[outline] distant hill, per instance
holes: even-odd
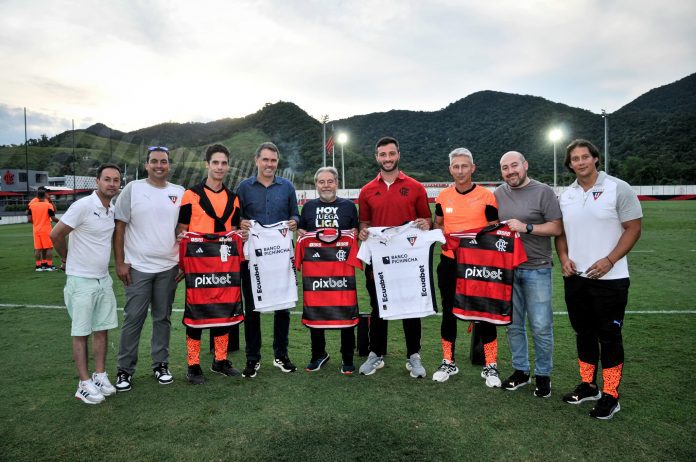
[[[534,96],[480,90],[439,110],[428,112],[399,110],[355,116],[327,124],[327,136],[343,131],[348,135],[345,153],[347,187],[356,188],[375,176],[374,144],[380,136],[391,135],[400,140],[403,170],[422,181],[449,181],[447,153],[460,145],[471,150],[477,165],[476,180],[499,180],[498,161],[503,152],[514,150],[524,153],[530,162],[531,175],[550,184],[553,176],[553,146],[547,134],[554,127],[561,127],[566,137],[557,145],[559,184],[568,184],[573,178],[563,167],[564,147],[572,138],[589,138],[603,151],[604,122],[601,115]],[[75,166],[81,174],[110,159],[127,166],[131,175],[144,160],[144,147],[151,145],[166,145],[171,148],[175,169],[172,179],[188,186],[204,177],[202,158],[205,146],[219,142],[229,147],[233,155],[230,186],[252,173],[254,148],[264,141],[273,140],[281,150],[281,168],[283,175],[293,179],[299,188],[311,187],[313,173],[322,163],[322,125],[295,104],[283,101],[266,105],[256,113],[240,118],[226,118],[207,123],[164,123],[126,133],[98,124],[75,132],[76,156],[72,156],[72,131],[29,142],[30,168],[48,170],[53,175],[70,173]],[[608,116],[610,172],[633,184],[696,184],[696,73],[676,82],[651,90]],[[24,147],[0,147],[4,167],[24,168]],[[340,146],[336,145],[336,166],[340,168]]]

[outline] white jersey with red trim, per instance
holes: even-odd
[[[380,318],[390,320],[424,317],[435,313],[436,307],[432,269],[433,248],[436,242],[445,243],[445,239],[441,230],[421,231],[413,222],[397,227],[368,227],[369,236],[362,244],[358,253],[358,258],[373,266],[374,279]]]
[[[288,222],[284,221],[269,225],[264,225],[252,220],[252,226],[249,232],[249,237],[244,247],[244,253],[249,263],[249,268],[251,287],[254,298],[254,310],[258,312],[268,312],[295,307],[298,300],[296,275],[294,267],[294,249],[291,232],[288,226]]]

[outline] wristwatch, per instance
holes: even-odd
[[[527,224],[526,227],[526,234],[530,234],[533,230],[534,227],[533,224]]]

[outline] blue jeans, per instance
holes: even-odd
[[[507,327],[509,345],[512,355],[512,364],[514,369],[529,373],[530,369],[527,334],[525,327],[526,319],[528,317],[535,348],[535,376],[550,376],[552,371],[553,337],[552,286],[551,268],[533,269],[525,269],[517,268],[514,274],[512,323]]]

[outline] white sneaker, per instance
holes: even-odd
[[[378,369],[384,367],[384,362],[382,356],[377,356],[374,352],[370,352],[366,361],[361,365],[359,370],[360,374],[367,375],[371,375]]]
[[[406,369],[410,372],[410,376],[414,378],[424,378],[427,374],[425,369],[422,365],[421,358],[419,353],[413,353],[406,364]]]
[[[486,385],[491,388],[496,387],[501,387],[502,383],[499,377],[499,374],[497,370],[497,363],[492,363],[483,368],[481,375],[482,378],[486,379]]]
[[[94,372],[92,376],[92,381],[104,397],[112,395],[116,393],[116,389],[111,383],[108,378],[107,372],[99,373]]]
[[[79,381],[77,390],[75,394],[75,398],[79,399],[87,404],[98,404],[104,401],[105,397],[91,380],[87,380],[85,381]]]
[[[448,380],[451,375],[456,375],[459,371],[454,361],[451,362],[445,359],[443,359],[442,363],[433,375],[432,380],[439,382],[444,382]]]

